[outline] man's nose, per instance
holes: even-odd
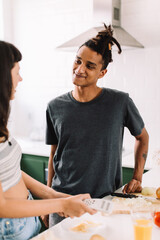
[[[85,65],[82,64],[78,66],[76,70],[77,73],[84,73],[86,69]]]

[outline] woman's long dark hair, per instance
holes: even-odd
[[[113,31],[111,27],[111,25],[107,26],[104,23],[104,30],[100,31],[96,36],[96,37],[90,39],[83,44],[80,48],[83,46],[86,46],[97,53],[102,55],[103,64],[102,66],[102,70],[106,69],[109,63],[113,61],[112,58],[112,45],[116,44],[116,45],[118,48],[118,52],[119,54],[122,52],[121,47],[117,40],[113,37]]]
[[[6,141],[8,139],[8,135],[9,135],[7,127],[8,119],[10,111],[10,100],[12,91],[12,87],[11,70],[14,66],[15,63],[20,61],[22,58],[22,56],[19,50],[12,44],[7,42],[1,41],[0,42],[0,137],[5,137]]]

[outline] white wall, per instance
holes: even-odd
[[[3,39],[4,38],[4,34],[3,23],[3,2],[4,1],[0,0],[0,39]]]
[[[12,0],[11,8],[13,17],[12,21],[13,25],[13,41],[23,54],[23,60],[21,63],[21,74],[23,78],[23,83],[19,85],[15,102],[13,103],[12,112],[13,114],[10,121],[12,122],[11,129],[14,134],[29,136],[32,131],[43,129],[44,132],[46,106],[49,100],[60,94],[70,90],[72,88],[71,73],[71,68],[74,56],[74,53],[66,53],[56,51],[56,47],[65,41],[85,30],[90,26],[90,21],[92,14],[92,1],[79,0],[67,0],[67,5],[65,0]]]
[[[127,51],[120,56],[114,53],[114,61],[108,69],[108,72],[106,76],[103,80],[103,85],[107,87],[115,88],[129,93],[129,94],[134,101],[140,112],[144,120],[145,124],[150,136],[150,149],[155,149],[160,148],[160,100],[160,96],[159,92],[160,86],[160,70],[159,66],[160,58],[160,47],[154,48],[148,48],[137,50],[131,51]],[[132,141],[130,136],[127,132],[127,136],[125,144],[127,147],[131,146]]]
[[[90,27],[92,22],[92,0],[67,0],[67,6],[65,0],[11,0],[12,14],[12,30],[13,42],[19,47],[23,54],[23,60],[21,64],[21,73],[24,79],[18,88],[17,97],[13,104],[11,123],[11,130],[18,135],[29,136],[32,130],[41,129],[44,134],[45,118],[45,110],[47,102],[54,97],[72,89],[71,76],[72,63],[74,58],[75,53],[65,52],[59,52],[55,50],[55,47],[84,31]],[[160,69],[159,65],[160,59],[160,19],[159,10],[160,4],[158,0],[154,0],[154,5],[152,0],[122,0],[122,26],[139,41],[144,45],[144,49],[124,51],[120,56],[114,51],[113,56],[114,61],[110,64],[106,77],[99,82],[99,85],[119,89],[128,92],[136,104],[145,122],[148,131],[150,135],[150,146],[152,149],[160,148],[160,112],[159,108],[160,100],[160,96],[159,92],[160,86]],[[127,147],[131,147],[132,139],[126,130],[125,143]]]

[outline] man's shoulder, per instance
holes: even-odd
[[[63,102],[69,101],[70,97],[69,99],[69,92],[65,93],[56,97],[49,101],[48,106],[51,106],[59,104]]]
[[[108,88],[104,88],[105,95],[109,97],[124,98],[126,98],[126,100],[129,96],[129,94],[125,92],[115,89]]]

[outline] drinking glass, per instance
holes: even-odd
[[[135,210],[131,212],[132,219],[133,223],[134,233],[134,240],[151,240],[152,238],[152,212],[148,211],[145,211]]]

